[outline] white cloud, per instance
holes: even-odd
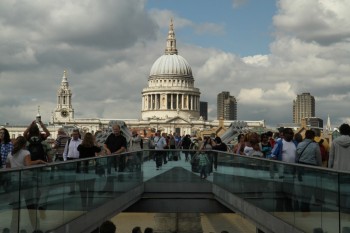
[[[248,0],[232,0],[232,4],[233,8],[237,8],[247,3]]]
[[[153,9],[148,13],[144,7],[145,1],[138,0],[122,1],[90,1],[86,0],[68,1],[30,1],[24,2],[5,0],[0,2],[0,102],[0,123],[7,122],[17,123],[30,122],[35,116],[39,104],[44,118],[49,121],[51,112],[56,106],[56,92],[62,79],[63,70],[68,69],[68,78],[73,94],[73,105],[76,117],[135,118],[140,118],[141,92],[146,85],[150,69],[154,61],[164,53],[170,18],[174,17],[175,33],[183,29],[227,36],[224,26],[209,21],[195,22],[169,10]],[[192,67],[196,86],[201,89],[201,101],[208,101],[211,120],[216,118],[216,97],[219,92],[228,91],[238,99],[238,117],[242,120],[265,119],[269,125],[292,121],[292,102],[301,92],[309,92],[316,97],[316,114],[325,120],[328,113],[336,126],[348,118],[350,75],[349,57],[350,51],[349,38],[350,19],[347,15],[350,2],[346,0],[309,0],[278,0],[278,11],[274,19],[274,41],[270,44],[270,54],[257,54],[241,58],[229,52],[213,48],[205,48],[178,40],[179,54],[185,58]],[[236,4],[243,1],[231,1]]]

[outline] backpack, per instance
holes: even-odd
[[[155,147],[155,145],[154,138],[150,138],[149,141],[149,149],[154,149]]]
[[[27,147],[27,148],[30,153],[32,162],[33,161],[38,160],[42,160],[48,162],[47,156],[43,146],[42,141],[41,139],[37,140],[34,140],[30,139],[28,140],[29,144]]]
[[[320,151],[321,153],[322,161],[328,161],[329,157],[328,152],[327,153],[326,149],[323,144],[324,139],[321,139],[318,144],[319,144]]]

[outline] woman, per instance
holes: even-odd
[[[89,177],[89,175],[87,175],[88,171],[89,160],[85,160],[84,162],[83,160],[83,169],[84,175],[80,181],[78,181],[79,185],[81,200],[83,209],[89,209],[92,207],[93,201],[93,196],[95,189],[94,190],[95,181],[95,177]],[[96,145],[96,142],[94,136],[90,133],[86,133],[80,145],[78,145],[77,150],[78,150],[80,154],[80,158],[88,158],[95,157],[97,152],[98,154],[101,150],[101,148]],[[97,169],[98,165],[96,162],[96,167]]]
[[[213,141],[211,137],[206,137],[204,140],[204,142],[201,147],[200,151],[204,151],[202,153],[205,151],[206,151],[207,157],[209,161],[207,165],[207,170],[209,176],[212,171],[213,171],[213,152],[210,151],[213,149],[213,145],[214,145]]]
[[[25,149],[27,141],[22,135],[16,138],[13,149],[13,151],[7,156],[6,165],[7,168],[21,168],[27,166],[38,164],[46,164],[46,162],[42,160],[38,160],[32,161],[29,151]],[[25,198],[26,205],[28,209],[32,209],[36,210],[38,203],[36,202],[34,197],[39,195],[33,193],[33,188],[36,185],[32,183],[32,178],[31,171],[22,171],[22,175],[21,182],[22,180],[21,188],[22,192],[21,196]],[[13,201],[13,209],[11,227],[12,232],[18,232],[18,227],[17,223],[19,214],[19,209],[16,204],[18,200],[17,201],[18,194],[14,193],[13,197],[15,198]],[[18,172],[13,172],[11,184],[13,189],[9,190],[17,190],[13,192],[18,192],[18,188],[20,179],[18,176]],[[33,228],[36,229],[37,220],[35,212],[29,210],[29,218]]]
[[[238,141],[237,145],[236,143],[233,150],[234,155],[235,154],[237,154],[244,155],[243,151],[245,146],[244,138],[245,140],[244,134],[239,134],[237,139]]]
[[[86,133],[80,145],[78,145],[77,149],[79,152],[79,158],[88,158],[95,157],[97,152],[98,153],[101,152],[101,148],[97,146],[96,147],[96,142],[94,136],[90,133]],[[86,173],[88,173],[88,165],[89,161],[84,161],[84,166],[83,171]]]
[[[269,138],[267,134],[268,133],[265,133],[261,134],[261,142],[259,143],[260,147],[260,151],[263,153],[263,157],[266,158],[271,158],[271,153],[272,147],[270,143]]]
[[[12,152],[8,154],[6,162],[6,167],[8,168],[12,168],[21,167],[39,164],[46,164],[46,162],[42,160],[31,160],[30,152],[29,151],[25,149],[27,141],[26,140],[23,136],[19,136],[18,138],[17,136]]]
[[[1,141],[0,148],[0,153],[1,157],[0,162],[0,169],[6,167],[6,161],[8,154],[12,152],[13,148],[13,145],[10,139],[10,136],[8,131],[6,128],[2,128],[1,130],[0,128],[0,143]]]

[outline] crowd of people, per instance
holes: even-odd
[[[342,124],[339,128],[340,136],[332,141],[331,146],[326,139],[321,137],[321,131],[317,129],[306,130],[304,136],[294,132],[291,128],[285,128],[274,133],[270,131],[259,134],[255,132],[251,132],[238,135],[236,143],[231,147],[222,142],[221,138],[212,136],[195,138],[188,135],[181,136],[176,133],[170,134],[157,132],[147,140],[150,151],[150,158],[155,160],[155,169],[159,170],[169,161],[180,161],[183,154],[185,162],[191,162],[193,171],[199,172],[202,179],[206,178],[213,170],[217,169],[218,154],[211,151],[222,151],[242,155],[277,160],[285,162],[327,167],[345,171],[350,170],[350,125]],[[33,121],[23,133],[12,142],[8,130],[4,128],[0,129],[0,168],[22,168],[33,165],[95,157],[99,155],[107,155],[116,154],[120,156],[107,157],[106,170],[102,167],[101,174],[110,175],[113,168],[118,172],[141,170],[143,140],[136,130],[132,130],[132,135],[129,141],[122,135],[119,124],[112,125],[113,131],[102,145],[97,144],[94,134],[88,133],[82,135],[78,129],[74,129],[69,136],[63,128],[58,129],[57,136],[52,145],[47,142],[50,133],[41,121]],[[37,196],[47,196],[45,188],[38,193],[24,193],[27,209],[35,209],[42,213],[46,208],[47,200]],[[77,186],[81,192],[82,207],[92,206],[91,200],[95,179],[91,179],[82,186]],[[89,161],[85,160],[81,162],[79,160],[75,168],[77,173],[88,173]],[[0,180],[1,184],[6,188],[14,185],[5,180]],[[73,181],[70,186],[70,194],[75,194],[76,186]],[[279,178],[283,178],[285,171],[278,171]],[[30,216],[33,227],[36,223],[34,217]],[[96,163],[96,175],[100,165]],[[308,210],[307,202],[303,208]],[[14,211],[19,206],[13,205]],[[134,152],[129,155],[123,152]],[[11,226],[15,229],[15,221]],[[44,131],[40,132],[39,126]],[[45,214],[39,215],[44,218]]]
[[[103,222],[99,228],[92,232],[93,233],[117,233],[118,231],[116,226],[112,221],[108,220],[104,222]],[[141,228],[142,227],[137,226],[132,229],[131,233],[152,233],[154,232],[153,228],[149,227],[146,227],[143,232]]]

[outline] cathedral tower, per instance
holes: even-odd
[[[53,122],[58,123],[70,122],[73,121],[74,117],[74,110],[72,107],[72,93],[69,87],[69,83],[68,83],[66,71],[64,71],[64,74],[62,78],[61,84],[57,92],[57,106],[54,112],[53,117]]]

